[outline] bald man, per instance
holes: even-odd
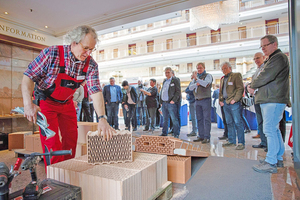
[[[267,148],[267,140],[264,133],[263,132],[263,122],[261,110],[260,105],[257,103],[254,104],[256,114],[256,118],[258,127],[258,133],[255,137],[254,135],[253,138],[261,138],[261,143],[257,145],[252,145],[253,148]],[[260,72],[264,70],[264,63],[265,57],[262,52],[257,52],[254,56],[253,60],[254,60],[257,66],[257,70],[256,71],[252,77],[252,80],[256,79]],[[248,91],[255,96],[255,94],[254,90],[250,88],[250,84],[248,87]],[[255,102],[255,99],[254,100]]]

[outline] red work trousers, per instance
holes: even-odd
[[[52,130],[56,133],[55,136],[46,140],[46,137],[41,135],[41,143],[43,148],[43,152],[45,152],[45,144],[49,150],[52,149],[52,151],[65,150],[72,150],[72,155],[57,156],[53,156],[51,160],[51,164],[52,164],[76,157],[75,156],[78,135],[77,124],[77,119],[76,112],[73,101],[71,100],[65,103],[60,103],[47,99],[45,101],[41,99],[40,104],[41,112],[46,116],[49,126],[48,128]],[[47,165],[44,158],[45,168]],[[59,130],[61,135],[61,139],[60,141]]]

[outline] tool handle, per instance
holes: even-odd
[[[18,171],[20,166],[21,166],[22,160],[21,158],[18,158],[15,164],[13,169],[14,171]]]
[[[58,151],[55,151],[51,152],[51,156],[56,156],[67,155],[69,155],[67,154],[72,155],[72,150],[62,150]]]

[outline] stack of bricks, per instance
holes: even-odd
[[[200,157],[208,157],[209,155],[208,153],[200,151],[200,149],[187,142],[182,141],[182,140],[171,137],[151,136],[147,135],[142,135],[140,138],[136,138],[135,143],[135,151],[168,155],[168,181],[172,181],[172,182],[184,184],[188,181],[191,176],[191,156]]]
[[[82,188],[82,196],[84,200],[95,199],[134,200],[142,200],[147,199],[150,197],[167,182],[167,158],[165,155],[149,154],[134,152],[133,155],[133,162],[127,163],[121,163],[106,165],[92,165],[88,163],[88,156],[83,156],[69,160],[54,164],[47,167],[47,177],[66,183],[77,186]]]
[[[88,163],[93,164],[106,164],[117,163],[132,162],[132,136],[131,132],[127,131],[118,131],[114,134],[113,135],[111,139],[107,141],[103,139],[103,136],[99,135],[98,131],[94,131],[96,132],[89,132],[87,135],[87,145]]]

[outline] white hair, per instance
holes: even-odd
[[[70,31],[64,36],[64,40],[66,44],[72,44],[74,41],[76,44],[79,43],[89,32],[92,35],[96,42],[98,42],[98,37],[95,30],[91,27],[86,25],[81,25],[83,26],[79,26]]]

